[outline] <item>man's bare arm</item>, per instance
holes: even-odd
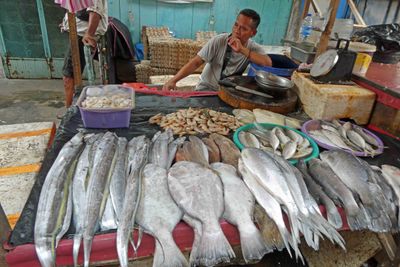
[[[163,85],[163,90],[172,90],[176,89],[176,83],[180,80],[191,74],[197,69],[204,63],[204,60],[199,56],[197,55],[193,58],[179,70],[177,74],[167,82]]]
[[[89,17],[88,28],[85,34],[82,39],[83,43],[91,46],[94,48],[96,47],[97,43],[97,41],[95,35],[96,31],[101,19],[101,17],[98,13],[91,11],[93,12],[89,12]]]

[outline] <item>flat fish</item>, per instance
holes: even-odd
[[[241,248],[246,263],[259,260],[266,254],[273,251],[273,247],[268,247],[263,238],[260,232],[253,222],[252,217],[254,212],[255,200],[253,195],[238,174],[236,170],[232,165],[221,163],[215,163],[210,166],[219,174],[222,181],[224,189],[224,197],[225,209],[223,217],[229,222],[237,226],[240,234]]]
[[[229,262],[235,255],[220,226],[219,221],[223,214],[224,208],[223,188],[222,183],[218,175],[213,171],[197,163],[185,161],[181,161],[174,164],[170,169],[168,173],[168,180],[169,190],[174,200],[182,210],[190,216],[202,222],[203,229],[200,244],[197,250],[197,262],[203,265],[210,266],[223,262]]]
[[[209,159],[209,163],[220,162],[221,160],[220,150],[219,149],[217,145],[213,139],[206,137],[204,138],[202,138],[203,143],[205,144],[208,150]]]
[[[42,266],[47,267],[55,266],[55,247],[56,237],[62,229],[65,216],[66,216],[66,208],[69,195],[70,186],[73,176],[77,159],[83,144],[83,133],[78,133],[69,141],[64,145],[47,174],[41,190],[36,215],[34,230],[35,249]]]
[[[142,195],[136,217],[136,221],[142,228],[156,239],[156,245],[153,262],[153,266],[164,266],[168,267],[183,266],[188,266],[187,261],[173,239],[172,232],[175,227],[181,219],[183,215],[182,210],[176,205],[169,192],[167,180],[167,170],[154,164],[147,164],[144,169],[143,174],[143,182]]]
[[[222,135],[213,133],[214,134],[210,134],[209,138],[213,139],[217,145],[220,151],[221,158],[221,162],[229,164],[237,168],[238,160],[240,156],[240,151],[236,146],[230,139],[223,136]]]
[[[202,226],[200,221],[189,216],[190,215],[184,214],[183,219],[183,221],[187,223],[193,229],[194,233],[194,238],[191,251],[190,254],[189,265],[192,266],[198,266],[199,264],[197,261],[197,251],[200,245],[201,238],[202,232]]]

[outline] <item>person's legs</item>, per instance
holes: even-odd
[[[67,108],[71,106],[73,101],[73,96],[75,92],[75,86],[73,74],[73,69],[72,56],[71,47],[69,46],[68,50],[65,56],[64,61],[63,69],[62,69],[64,85],[65,101],[65,105]],[[85,61],[83,51],[83,47],[82,38],[78,36],[78,43],[80,56],[81,72],[82,72],[85,66]]]

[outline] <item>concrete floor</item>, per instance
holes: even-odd
[[[65,113],[66,109],[64,106],[64,97],[63,80],[31,80],[26,79],[22,80],[6,79],[0,79],[0,125],[34,122],[56,122],[57,126],[60,120],[56,116],[61,115]]]

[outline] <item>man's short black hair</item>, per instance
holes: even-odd
[[[252,19],[254,28],[257,28],[260,23],[260,18],[259,14],[255,11],[251,9],[244,9],[240,11],[239,15],[243,15],[248,17]]]

